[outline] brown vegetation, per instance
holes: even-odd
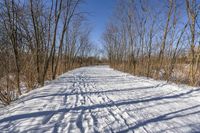
[[[200,59],[199,60],[200,46],[198,41],[197,33],[199,36],[199,28],[195,25],[198,25],[199,5],[196,0],[187,0],[183,1],[173,0],[167,0],[158,4],[158,7],[152,6],[151,1],[145,0],[139,1],[131,0],[129,1],[119,1],[118,6],[112,19],[108,25],[103,37],[110,65],[115,68],[124,71],[137,75],[151,77],[158,79],[163,79],[169,81],[185,83],[196,86],[200,85],[200,65],[199,67]]]
[[[0,101],[7,105],[23,93],[21,89],[24,85],[28,92],[29,91],[39,86],[43,86],[45,81],[51,79],[55,79],[57,75],[65,72],[73,68],[78,67],[83,65],[94,64],[100,61],[96,58],[89,58],[92,52],[93,46],[89,39],[90,31],[90,27],[85,26],[87,22],[85,20],[85,14],[79,11],[77,7],[81,4],[81,0],[49,0],[49,2],[45,2],[44,0],[29,0],[25,1],[15,0],[0,0],[0,72]]]

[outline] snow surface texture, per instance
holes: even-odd
[[[29,93],[24,95],[18,100],[11,105],[0,111],[0,132],[35,132],[39,133],[42,132],[62,132],[64,133],[71,132],[142,132],[200,132],[200,88],[194,88],[181,85],[169,84],[163,81],[155,81],[155,80],[142,77],[131,76],[130,74],[123,73],[112,69],[107,66],[96,66],[94,67],[85,67],[74,70],[64,74],[44,87],[36,89]]]

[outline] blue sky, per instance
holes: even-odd
[[[116,5],[117,1],[118,0],[85,0],[85,2],[81,5],[81,9],[84,11],[89,13],[89,15],[87,17],[88,21],[91,25],[92,29],[91,36],[91,38],[93,42],[94,43],[100,46],[101,46],[101,37],[103,32],[104,32],[106,25],[110,19],[110,18],[112,15]]]
[[[119,0],[84,0],[84,4],[83,2],[80,6],[81,11],[86,12],[88,12],[87,19],[90,27],[92,28],[91,35],[92,42],[96,45],[100,46],[101,48],[102,44],[101,45],[102,41],[102,33],[105,31],[107,23],[109,22],[116,8],[118,1]],[[153,10],[162,11],[162,13],[161,17],[166,17],[167,10],[167,0],[150,0],[145,4],[149,4],[151,7],[156,8]],[[182,19],[184,19],[186,18],[185,7],[184,8],[185,1],[181,1],[181,0],[176,2],[181,3],[183,9],[180,10],[183,10]],[[181,16],[180,17],[181,19]]]

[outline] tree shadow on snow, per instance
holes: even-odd
[[[83,105],[71,108],[65,108],[57,110],[45,111],[29,113],[25,114],[15,115],[4,118],[0,120],[0,123],[4,122],[13,121],[21,119],[29,118],[33,117],[37,117],[45,115],[55,114],[61,112],[68,112],[70,110],[89,110],[105,108],[107,107],[120,106],[132,104],[142,103],[149,102],[166,99],[171,99],[181,97],[192,93],[198,91],[200,91],[200,87],[199,89],[191,90],[186,92],[173,95],[157,97],[154,97],[146,99],[131,100],[131,99],[120,101],[116,101],[104,103],[91,105],[89,106],[85,106]],[[195,107],[195,108],[200,106],[200,105],[199,105],[181,110],[179,111],[183,111],[188,110]],[[178,112],[176,111],[177,112],[172,112],[170,113],[163,116],[159,116],[159,118],[165,118],[166,115],[168,115],[173,114]],[[62,95],[67,95],[65,94],[59,94]],[[106,91],[104,92],[103,90],[103,93],[106,93]],[[78,93],[78,94],[82,94],[82,93]],[[75,92],[74,96],[76,94]],[[102,92],[97,92],[100,93]],[[56,95],[51,95],[54,96]],[[94,93],[96,93],[95,91]],[[84,94],[84,91],[83,93]]]
[[[41,111],[23,114],[14,115],[6,117],[7,118],[0,119],[0,123],[8,122],[10,123],[17,120],[33,118],[46,116],[50,118],[54,115],[60,113],[64,113],[62,114],[69,112],[70,110],[79,111],[91,110],[100,109],[104,108],[117,106],[118,107],[127,105],[131,105],[141,103],[146,103],[155,101],[166,100],[170,100],[182,97],[186,97],[195,92],[199,92],[200,88],[197,89],[189,90],[188,91],[175,94],[172,95],[156,96],[146,98],[136,99],[131,99],[114,101],[98,104],[88,105],[90,106],[83,105],[75,107],[69,108],[62,108],[57,110],[53,110]],[[197,105],[182,109],[174,111],[168,112],[169,113],[159,115],[144,121],[139,121],[133,125],[133,126],[123,130],[120,132],[126,132],[130,130],[134,130],[152,123],[160,122],[170,120],[176,118],[192,115],[196,114],[200,115],[200,109],[199,111],[200,104],[198,105]],[[78,92],[67,93],[63,93],[62,91],[58,94],[44,95],[32,97],[31,96],[29,100],[46,97],[55,96],[60,96],[81,95],[92,95],[96,94],[115,93],[128,92],[130,91],[146,89],[159,87],[161,85],[156,85],[158,86],[151,86],[134,88],[118,89],[114,89],[102,91],[87,92],[83,92],[77,93]],[[196,126],[197,122],[195,125],[195,123],[190,125],[192,128],[192,126]],[[195,130],[199,130],[200,132],[200,126],[199,128],[195,127]],[[6,124],[5,129],[7,125]],[[165,84],[160,84],[163,85]]]
[[[135,124],[135,125],[124,130],[122,130],[118,133],[121,133],[128,132],[128,131],[137,129],[141,127],[143,127],[151,123],[153,123],[165,121],[170,120],[176,118],[192,115],[196,114],[200,114],[200,109],[199,111],[200,104],[198,105],[197,105],[190,107],[186,108],[171,112],[157,116],[153,118],[142,121]],[[196,126],[200,124],[198,123],[193,123],[195,124],[190,124],[190,126],[193,130],[198,131],[200,131],[200,127],[198,127]],[[194,110],[192,109],[196,109],[197,110],[192,112],[189,110]],[[190,112],[187,112],[188,111]]]
[[[118,89],[113,89],[100,91],[96,91],[82,92],[68,92],[66,93],[65,91],[52,94],[46,94],[44,93],[43,95],[31,96],[29,97],[31,98],[24,98],[23,102],[24,101],[31,100],[35,99],[48,97],[59,96],[64,96],[79,95],[96,95],[100,94],[113,93],[120,93],[132,91],[141,90],[150,89],[164,86],[165,85],[167,84],[159,84],[154,86],[137,87],[133,88],[135,87],[128,88]],[[47,93],[49,93],[48,90]]]

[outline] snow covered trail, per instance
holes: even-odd
[[[30,132],[48,132],[59,133],[74,132],[72,133],[83,132],[142,132],[200,132],[200,88],[194,88],[181,85],[169,84],[163,81],[156,81],[152,79],[148,79],[143,77],[138,77],[111,69],[107,66],[94,66],[92,67],[85,67],[79,68],[64,74],[44,87],[36,89],[31,92],[26,94],[9,106],[0,111],[0,132],[21,132],[25,133]]]

